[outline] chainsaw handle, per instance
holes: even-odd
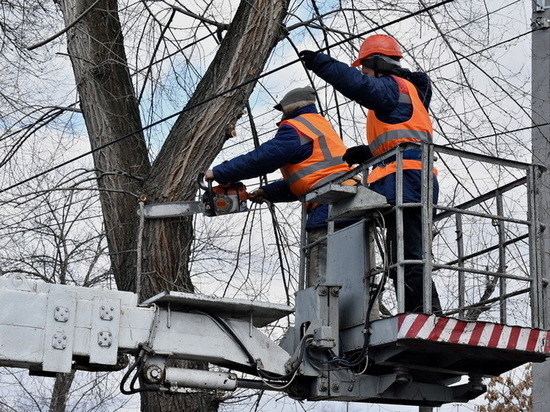
[[[201,173],[198,174],[198,179],[197,179],[199,187],[203,190],[206,191],[211,191],[212,187],[212,180],[206,180],[208,184],[208,186],[204,183],[205,179],[205,174],[201,172]]]
[[[198,175],[198,182],[199,188],[204,191],[203,198],[208,204],[210,211],[206,215],[214,216],[216,215],[212,189],[212,180],[206,180],[207,184],[204,183],[205,179],[205,174],[201,172]]]

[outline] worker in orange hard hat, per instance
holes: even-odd
[[[403,57],[400,45],[398,43],[393,37],[383,34],[378,34],[369,37],[362,43],[358,57],[352,64],[353,67],[361,66],[366,59],[371,59],[371,65],[380,65],[380,69],[384,71],[390,70],[394,68],[401,67],[399,60]]]
[[[424,72],[413,72],[401,67],[402,51],[397,39],[385,34],[376,34],[365,39],[360,48],[357,59],[350,66],[319,52],[304,50],[299,55],[307,69],[312,71],[344,95],[368,109],[366,129],[367,144],[349,148],[342,159],[349,164],[358,164],[380,155],[405,142],[432,142],[433,129],[428,109],[432,93],[430,78]],[[403,207],[404,260],[423,260],[422,239],[422,207]],[[403,203],[421,203],[421,172],[422,166],[421,149],[403,151]],[[385,196],[389,203],[396,204],[396,159],[391,157],[374,165],[367,181],[369,188]],[[405,311],[410,312],[423,311],[423,264],[410,264],[405,266]],[[387,244],[390,255],[390,263],[394,263],[397,255],[397,225],[394,209],[386,218]],[[432,282],[432,311],[440,314],[441,308],[437,291]],[[433,202],[437,203],[439,191],[437,179],[434,174],[433,183]],[[396,282],[396,271],[389,273]]]

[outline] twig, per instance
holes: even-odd
[[[27,47],[27,50],[31,51],[46,44],[51,41],[60,36],[66,32],[72,27],[76,24],[87,14],[98,4],[100,0],[97,0],[77,18],[71,23],[67,26],[61,31],[46,39],[34,45]]]

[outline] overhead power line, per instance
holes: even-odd
[[[234,91],[258,80],[273,74],[296,63],[302,61],[298,58],[237,85],[181,110],[130,133],[122,136],[112,141],[99,146],[98,147],[43,171],[7,187],[0,189],[0,194],[33,180],[85,157],[151,128],[193,109]],[[404,16],[352,36],[345,39],[322,48],[318,50],[320,52],[325,51],[349,42],[358,38],[361,38],[373,32],[404,21],[411,18],[437,8],[454,1],[455,0],[445,0],[430,6],[427,6]]]

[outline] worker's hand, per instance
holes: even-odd
[[[318,54],[318,52],[316,52],[308,50],[303,50],[298,53],[298,55],[304,64],[306,68],[306,69],[311,70],[313,67],[313,63],[315,59]]]
[[[206,180],[213,180],[215,179],[214,174],[212,169],[208,169],[204,174],[205,181]]]
[[[349,148],[342,157],[343,161],[347,162],[350,167],[354,164],[360,164],[372,158],[372,154],[369,147],[366,145],[360,145],[353,147]]]
[[[261,189],[261,188],[249,193],[249,200],[255,203],[259,203],[260,204],[264,202],[266,200],[267,194],[264,189]]]

